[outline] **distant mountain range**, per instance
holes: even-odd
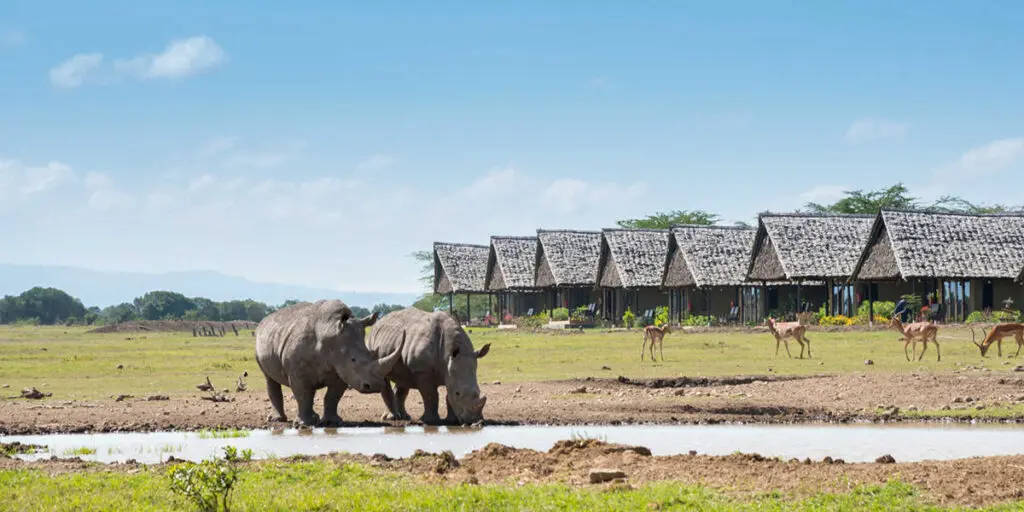
[[[65,266],[44,266],[0,264],[0,295],[17,295],[35,286],[59,288],[79,299],[87,306],[105,307],[131,301],[149,291],[162,290],[178,292],[190,297],[204,297],[217,301],[252,299],[272,305],[279,305],[289,299],[301,300],[340,299],[352,306],[370,307],[379,303],[410,305],[419,297],[413,293],[364,292],[343,291],[302,286],[257,282],[212,271],[193,271],[158,273],[108,272]]]

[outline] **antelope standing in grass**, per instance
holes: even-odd
[[[656,361],[654,353],[655,344],[657,343],[659,348],[659,353],[663,362],[664,362],[663,350],[663,337],[671,332],[671,328],[666,324],[660,327],[654,326],[648,326],[644,328],[643,341],[641,352],[641,362],[644,358],[644,353],[647,347],[648,338],[650,341],[651,361]]]
[[[979,349],[983,358],[994,341],[997,344],[998,356],[1002,358],[1001,345],[1004,337],[1013,336],[1017,342],[1018,348],[1014,356],[1015,359],[1020,353],[1022,347],[1024,347],[1024,323],[1011,322],[996,324],[991,330],[987,332],[982,328],[984,339],[980,344],[976,341],[974,328],[971,326],[972,337],[972,341]]]
[[[917,340],[919,337],[923,345],[922,351],[917,360],[920,361],[925,353],[929,341],[935,344],[937,355],[937,361],[941,361],[941,356],[940,347],[937,341],[937,325],[930,321],[926,322],[915,322],[908,324],[903,324],[895,314],[889,324],[889,327],[901,333],[905,342],[905,355],[907,361],[911,361],[916,349]],[[910,355],[906,354],[908,345],[912,348]]]
[[[773,318],[769,317],[766,321],[769,330],[776,340],[776,349],[774,358],[777,358],[780,342],[784,344],[789,357],[792,358],[788,345],[788,338],[792,338],[800,344],[801,350],[799,358],[803,359],[804,345],[806,344],[808,358],[812,358],[810,341],[806,336],[806,327],[798,322],[776,322]]]

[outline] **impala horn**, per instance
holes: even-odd
[[[981,348],[981,344],[979,344],[976,340],[976,336],[975,331],[973,327],[970,328],[972,335],[972,343],[973,343],[980,348]],[[985,333],[984,329],[982,329],[984,334]],[[987,334],[984,335],[987,337]]]

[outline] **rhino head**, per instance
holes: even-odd
[[[386,378],[400,358],[406,339],[405,332],[398,348],[390,354],[380,358],[375,357],[368,349],[365,343],[365,329],[373,325],[378,320],[378,312],[361,319],[353,317],[347,310],[342,313],[336,349],[329,355],[332,366],[348,387],[364,394],[380,392],[387,384]]]
[[[466,343],[457,343],[455,348],[448,354],[446,383],[447,399],[450,409],[450,414],[454,415],[456,420],[462,424],[471,424],[483,419],[482,412],[487,400],[486,396],[481,396],[477,378],[477,360],[484,357],[489,352],[490,344],[486,344],[479,350],[475,351],[463,348],[472,346],[464,332],[459,334],[466,337]]]

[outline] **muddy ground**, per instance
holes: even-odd
[[[842,461],[824,461],[767,459],[756,454],[734,454],[726,456],[710,456],[693,453],[673,456],[652,456],[646,448],[609,444],[589,439],[561,441],[546,452],[490,444],[458,460],[449,453],[435,454],[420,452],[408,458],[392,459],[382,455],[371,456],[336,454],[318,457],[298,456],[287,460],[331,460],[338,463],[357,462],[402,474],[412,474],[432,482],[453,485],[551,483],[556,482],[581,487],[620,487],[660,481],[706,486],[739,497],[776,491],[792,498],[806,497],[822,492],[846,493],[861,484],[883,484],[894,478],[919,488],[927,502],[950,506],[983,506],[1024,500],[1024,456],[986,457],[947,461],[901,463],[897,461],[849,464]],[[36,468],[53,474],[87,471],[138,471],[136,463],[102,465],[74,460],[56,460],[29,462],[0,457],[0,468]],[[593,485],[589,477],[590,469],[616,470],[626,474],[626,479]],[[256,461],[245,464],[256,465],[268,463]],[[153,467],[161,471],[166,463]]]
[[[969,373],[938,375],[895,375],[877,374],[799,377],[765,376],[638,381],[625,378],[589,379],[508,384],[481,383],[482,392],[489,397],[485,412],[486,424],[537,425],[719,423],[724,422],[771,423],[836,422],[913,419],[914,411],[971,410],[975,416],[998,410],[1010,411],[1010,421],[1024,422],[1024,372]],[[193,430],[203,428],[266,428],[270,407],[262,381],[243,393],[230,392],[231,403],[215,403],[201,399],[203,392],[156,401],[140,396],[88,401],[34,400],[6,397],[0,401],[0,435],[97,431]],[[364,395],[350,391],[343,398],[339,411],[349,425],[400,425],[404,422],[380,422],[384,406],[379,394]],[[423,407],[416,391],[409,394],[408,410],[417,419]],[[286,391],[286,406],[291,419],[295,414],[295,403]],[[321,410],[322,390],[317,398],[317,410]]]

